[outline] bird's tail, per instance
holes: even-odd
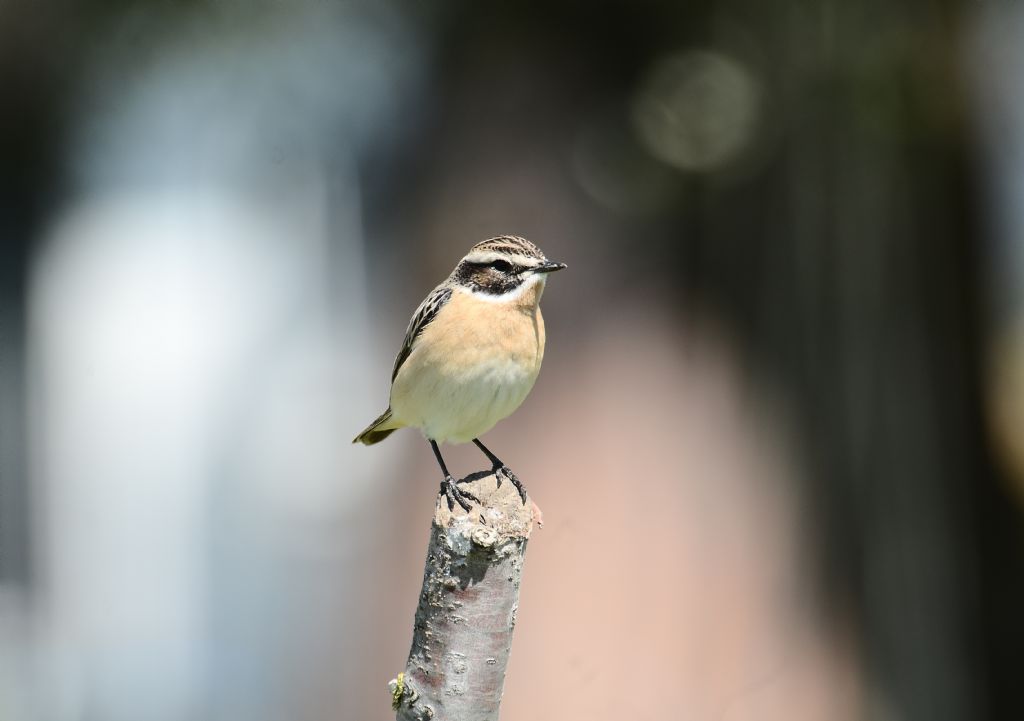
[[[392,411],[390,407],[375,420],[353,440],[353,443],[360,442],[366,445],[372,445],[383,440],[401,426],[399,425],[391,425],[392,419]]]

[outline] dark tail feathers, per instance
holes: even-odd
[[[392,419],[392,410],[389,408],[375,420],[353,440],[353,443],[360,442],[366,445],[373,445],[383,440],[397,429],[393,428],[380,429],[380,427],[385,425]]]

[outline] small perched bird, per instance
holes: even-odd
[[[469,492],[460,490],[449,473],[437,443],[464,443],[471,440],[490,459],[499,487],[503,476],[515,485],[525,505],[526,491],[516,475],[477,438],[517,409],[530,392],[540,370],[545,344],[545,329],[539,305],[548,274],[565,268],[566,264],[549,261],[535,244],[516,236],[497,236],[474,245],[445,281],[429,293],[413,315],[393,367],[389,408],[352,441],[370,445],[377,443],[401,427],[419,427],[432,448],[444,477],[440,488],[451,510],[456,502],[469,512],[471,501],[480,502]]]

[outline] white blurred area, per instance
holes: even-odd
[[[337,666],[344,645],[365,643],[355,587],[345,583],[365,561],[345,530],[360,526],[356,508],[379,500],[394,455],[349,452],[348,442],[386,386],[362,382],[387,360],[350,346],[370,333],[355,155],[396,101],[414,65],[415,49],[385,5],[372,12],[331,4],[309,4],[300,12],[266,10],[257,23],[244,5],[225,5],[215,21],[140,13],[127,16],[94,70],[95,83],[80,98],[82,120],[69,151],[75,179],[35,263],[30,292],[31,481],[39,578],[38,597],[8,625],[19,630],[13,645],[4,644],[0,713],[5,719],[101,719],[280,718],[282,707],[301,712],[304,685],[322,683],[352,694]],[[300,662],[328,670],[329,677],[310,673],[302,684],[279,681]],[[146,43],[149,62],[135,63],[131,49]]]

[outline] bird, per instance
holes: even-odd
[[[439,495],[446,499],[450,512],[457,502],[467,513],[479,499],[458,486],[473,477],[454,481],[446,465],[438,444],[472,442],[488,457],[499,488],[503,477],[513,483],[525,506],[527,499],[525,487],[512,470],[478,439],[519,407],[531,390],[539,374],[545,347],[545,327],[539,305],[549,274],[566,268],[566,264],[549,260],[535,244],[519,236],[503,235],[476,242],[447,278],[426,296],[411,318],[392,370],[389,407],[352,441],[374,445],[402,427],[419,428],[430,445],[443,475]]]

